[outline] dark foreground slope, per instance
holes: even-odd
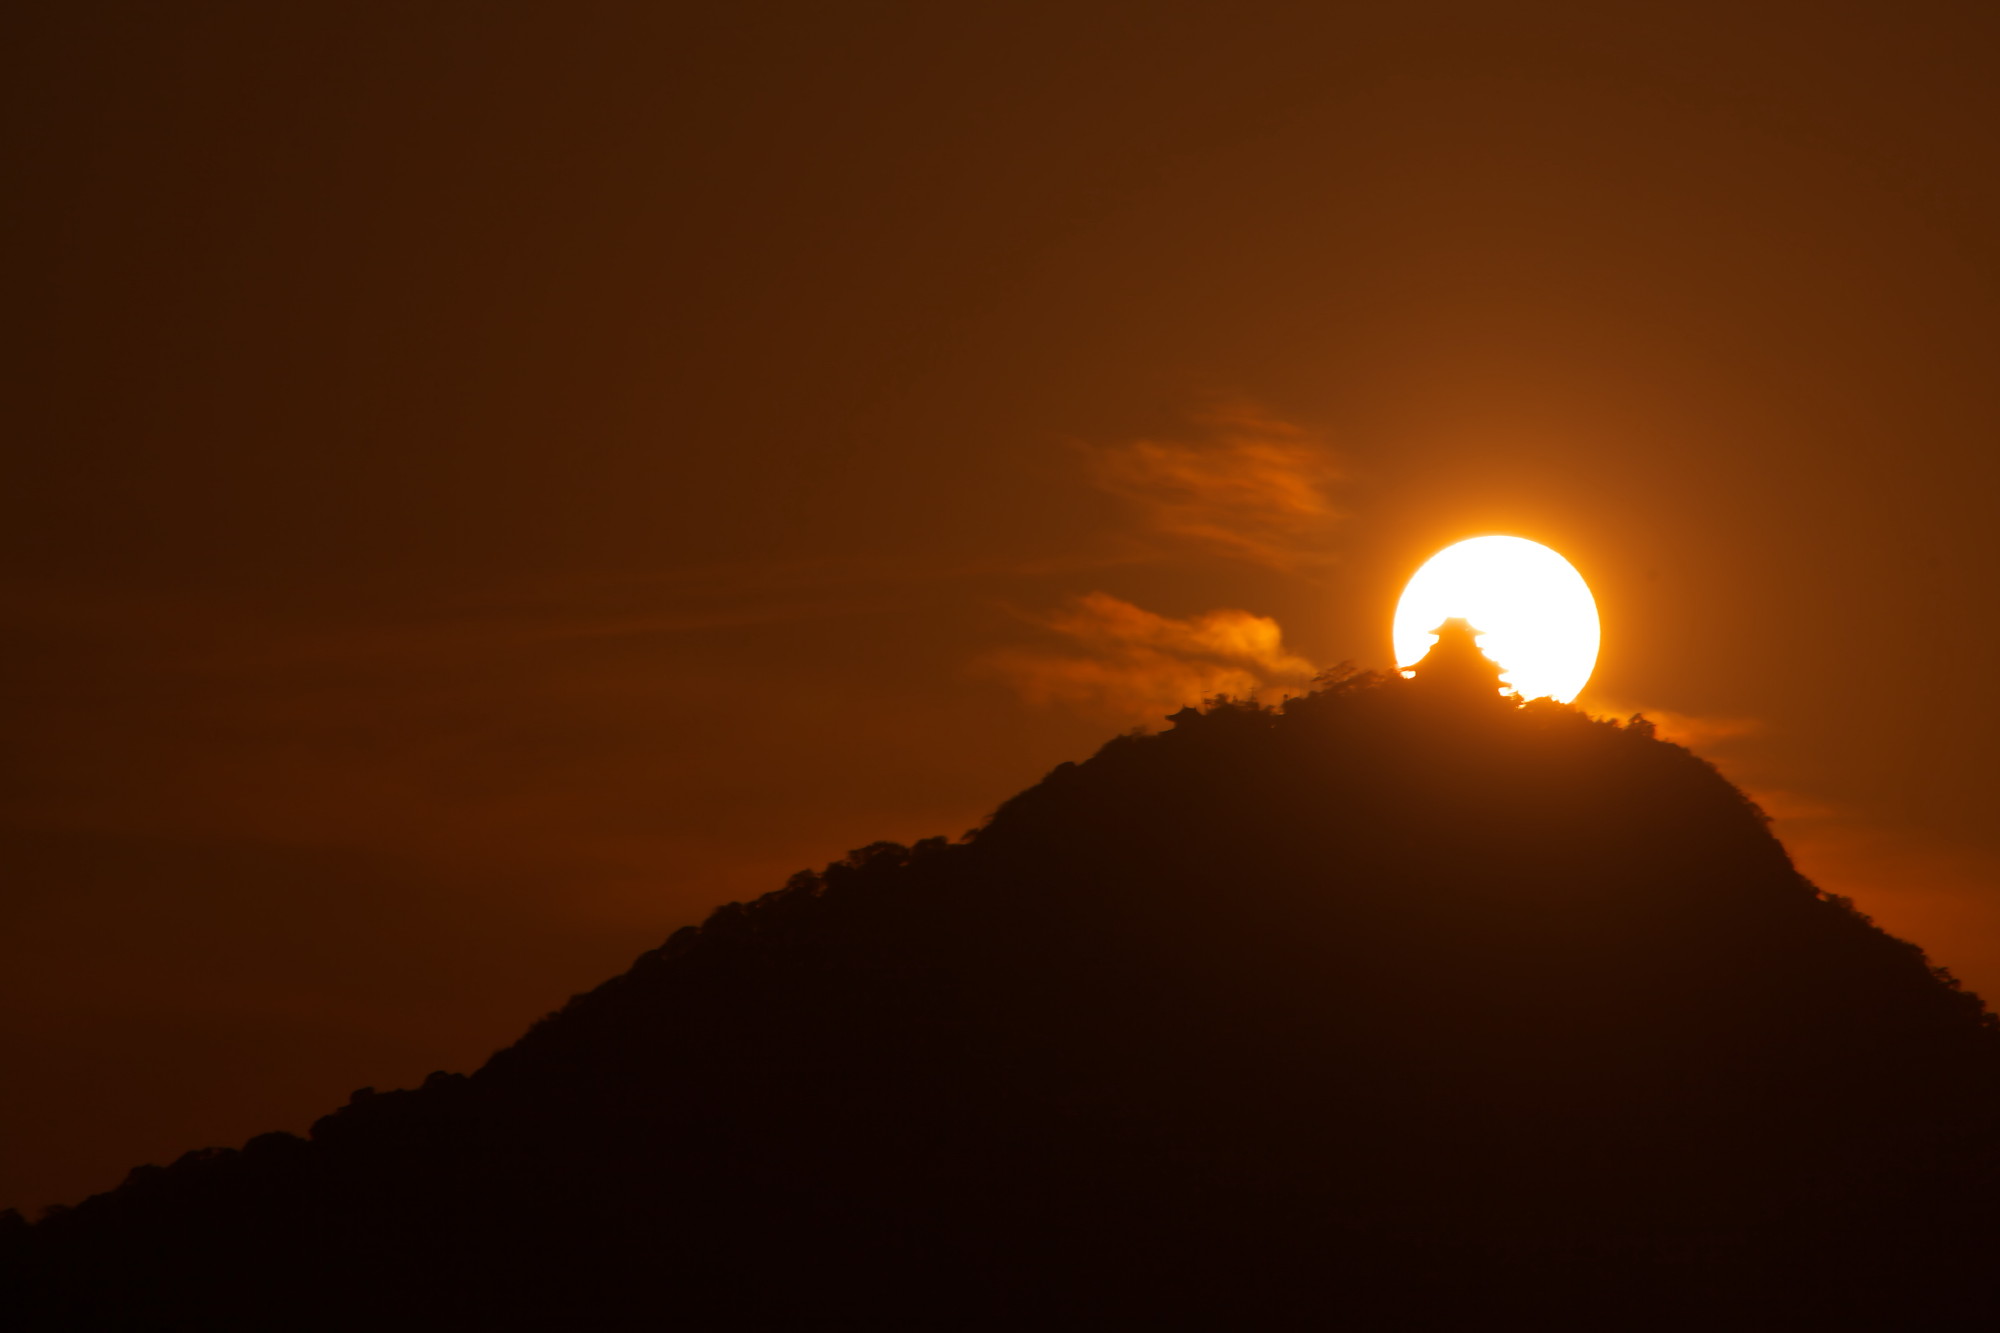
[[[1687,751],[1559,707],[1451,706],[1398,681],[1356,680],[1271,711],[1224,705],[1055,771],[966,843],[871,848],[754,904],[729,906],[541,1024],[471,1077],[436,1075],[420,1090],[358,1097],[302,1140],[280,1135],[135,1173],[125,1186],[10,1237],[9,1276],[45,1327],[825,1328],[1114,1327],[1990,1328],[2000,1323],[1995,1267],[2000,1038],[1974,998],[1795,873],[1754,806]]]

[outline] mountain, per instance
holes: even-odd
[[[1275,708],[1219,701],[1055,770],[963,841],[870,846],[753,903],[728,905],[539,1024],[471,1076],[436,1073],[418,1090],[360,1094],[301,1139],[280,1133],[136,1171],[120,1189],[6,1233],[4,1274],[32,1328],[1282,1328],[1988,1328],[2000,1321],[2000,1031],[1974,995],[1798,874],[1753,803],[1686,749],[1562,706],[1358,674]]]

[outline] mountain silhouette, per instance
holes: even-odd
[[[1417,680],[1346,674],[1276,708],[1219,700],[1055,770],[962,841],[872,845],[753,903],[728,905],[537,1025],[471,1076],[437,1073],[416,1090],[359,1094],[302,1138],[277,1133],[134,1172],[121,1188],[0,1236],[12,1306],[42,1328],[1507,1328],[1982,1329],[2000,1323],[2000,1031],[1973,994],[1797,873],[1756,807],[1709,765],[1651,730],[1481,690],[1428,690]]]

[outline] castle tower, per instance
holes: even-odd
[[[1414,673],[1412,683],[1437,696],[1483,700],[1497,700],[1503,687],[1500,678],[1502,668],[1481,650],[1477,641],[1482,633],[1461,617],[1451,617],[1431,632],[1437,636],[1437,642],[1421,660],[1408,669]]]

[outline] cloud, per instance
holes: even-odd
[[[1185,620],[1164,616],[1101,592],[1092,592],[1037,620],[1042,626],[1069,641],[1066,650],[1009,649],[987,655],[983,667],[1004,677],[1028,703],[1039,706],[1061,705],[1136,720],[1155,717],[1219,693],[1244,698],[1273,687],[1302,686],[1316,673],[1313,663],[1283,648],[1281,628],[1274,619],[1235,609],[1217,609]]]
[[[1134,504],[1153,533],[1241,560],[1292,573],[1324,564],[1331,558],[1329,536],[1339,515],[1327,492],[1340,475],[1327,448],[1309,432],[1246,407],[1201,417],[1211,434],[1197,443],[1141,440],[1122,445],[1087,447],[1091,479],[1101,488]]]
[[[1648,707],[1636,711],[1652,724],[1660,738],[1698,752],[1718,743],[1761,734],[1765,724],[1753,718],[1688,714]],[[1622,715],[1631,710],[1599,701],[1592,705],[1592,712],[1607,715]]]

